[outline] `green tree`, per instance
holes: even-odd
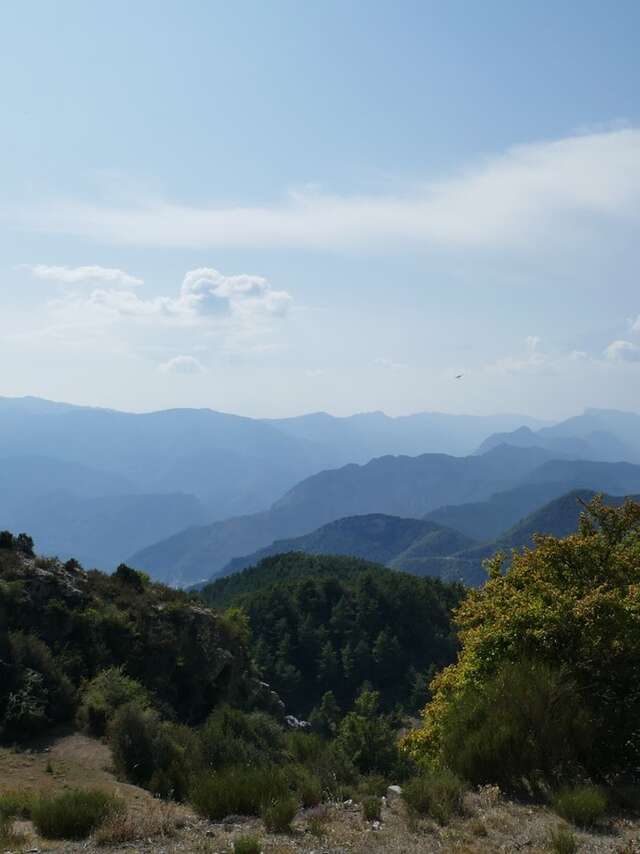
[[[310,722],[316,731],[328,738],[334,736],[337,730],[341,716],[341,710],[332,691],[327,691],[323,696],[319,707],[313,710],[310,716]]]
[[[504,573],[502,555],[488,564],[489,582],[482,588],[471,592],[455,614],[462,646],[458,662],[443,671],[432,683],[433,700],[426,706],[422,728],[407,738],[405,746],[417,759],[442,759],[443,728],[452,709],[468,691],[482,691],[507,662],[530,661],[561,668],[575,685],[596,729],[586,771],[598,775],[637,768],[640,758],[640,504],[628,501],[620,507],[609,507],[598,497],[583,512],[577,533],[563,539],[547,536],[536,536],[535,547],[514,554],[510,568]]]
[[[366,691],[358,697],[351,712],[344,717],[338,728],[337,745],[363,774],[378,773],[389,773],[398,766],[399,756],[395,733],[389,719],[380,712],[380,695],[373,691]]]

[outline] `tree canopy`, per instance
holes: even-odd
[[[514,553],[509,570],[503,573],[504,555],[499,555],[488,564],[489,580],[482,589],[471,591],[455,613],[461,647],[458,661],[441,672],[432,682],[433,700],[425,707],[422,727],[405,740],[405,746],[415,758],[434,762],[443,759],[444,730],[457,703],[465,702],[470,695],[482,696],[503,666],[517,662],[536,662],[557,668],[578,688],[583,710],[590,715],[595,729],[587,772],[600,775],[635,767],[640,757],[640,504],[630,501],[619,507],[608,507],[598,496],[583,511],[577,532],[565,538],[537,536],[533,548]]]

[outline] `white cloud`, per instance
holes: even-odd
[[[638,316],[635,320],[632,325],[632,331],[636,332],[640,332],[640,315],[638,315]]]
[[[192,375],[204,373],[206,369],[202,363],[197,358],[186,355],[179,355],[159,365],[158,369],[163,373],[169,373],[185,375]]]
[[[28,269],[36,278],[56,281],[67,284],[77,284],[87,281],[104,281],[127,287],[135,287],[144,284],[143,279],[131,275],[117,268],[108,268],[96,265],[72,267],[38,264],[36,265],[22,265],[24,269]]]
[[[125,342],[130,349],[142,352],[148,346],[176,352],[184,348],[193,351],[195,347],[233,354],[249,354],[273,349],[278,341],[278,331],[292,302],[291,294],[273,288],[265,277],[246,274],[227,276],[212,268],[201,268],[187,272],[178,290],[173,294],[144,298],[128,288],[95,288],[88,293],[78,285],[68,287],[63,294],[47,303],[45,325],[29,334],[74,346],[81,342],[86,345],[99,340],[115,349]]]
[[[177,296],[161,296],[144,299],[132,291],[121,289],[95,289],[88,295],[74,292],[52,302],[52,306],[59,311],[71,310],[76,313],[102,314],[106,320],[113,321],[122,318],[147,320],[186,325],[218,319],[226,316],[246,325],[257,323],[262,319],[285,316],[291,302],[291,297],[287,292],[274,290],[265,277],[250,275],[226,276],[212,268],[199,268],[186,273]]]
[[[607,346],[604,352],[605,357],[611,361],[640,362],[640,346],[625,340],[616,340]]]
[[[193,208],[155,200],[121,208],[58,203],[25,213],[23,225],[51,232],[73,234],[108,242],[151,246],[212,247],[275,247],[332,248],[414,243],[428,247],[538,251],[535,241],[546,240],[560,246],[591,235],[592,225],[640,222],[640,129],[630,128],[575,136],[553,141],[518,146],[452,177],[418,186],[409,194],[347,196],[324,194],[312,189],[290,195],[284,202],[267,206]]]

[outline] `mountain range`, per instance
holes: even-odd
[[[387,456],[374,459],[364,465],[351,464],[337,469],[323,471],[302,481],[264,512],[234,518],[185,530],[131,556],[128,561],[131,565],[148,572],[167,583],[181,585],[194,584],[217,575],[232,558],[248,554],[277,540],[306,534],[327,523],[343,517],[375,513],[418,519],[443,504],[468,502],[487,498],[495,492],[515,485],[553,456],[543,449],[502,446],[480,456],[455,457],[441,454],[425,454],[417,457]]]
[[[267,547],[247,556],[231,560],[221,571],[220,576],[230,575],[248,567],[256,565],[266,557],[289,552],[302,552],[310,554],[348,555],[402,569],[405,560],[409,561],[422,557],[454,554],[476,545],[475,541],[454,530],[423,519],[404,518],[381,514],[370,514],[343,518],[330,523],[304,536],[276,541]]]
[[[490,432],[513,429],[522,423],[539,428],[544,422],[518,415],[479,416],[424,414],[395,418],[371,412],[338,419],[325,413],[273,420],[247,418],[204,409],[177,409],[141,414],[78,406],[28,397],[0,399],[0,527],[29,531],[44,552],[65,558],[76,555],[87,565],[111,569],[131,553],[187,527],[264,510],[298,482],[321,470],[353,462],[367,462],[373,455],[423,452],[435,447],[454,453],[470,453]]]
[[[78,557],[84,565],[111,569],[126,559],[170,584],[191,584],[222,572],[230,561],[271,546],[274,541],[304,536],[337,519],[372,514],[430,521],[475,541],[488,541],[549,500],[575,488],[592,488],[619,495],[634,489],[633,473],[616,462],[640,460],[640,415],[596,409],[554,425],[517,415],[475,416],[426,413],[392,418],[377,411],[339,418],[321,412],[284,419],[252,419],[204,409],[180,409],[134,414],[27,398],[0,398],[0,528],[29,531],[43,553]]]
[[[519,447],[541,447],[556,452],[585,459],[609,462],[623,461],[640,463],[640,415],[612,410],[588,409],[581,415],[575,416],[555,425],[534,429],[524,424],[514,431],[494,433],[482,442],[477,452],[483,453],[502,444],[507,444]]]
[[[409,519],[378,514],[349,517],[332,522],[305,536],[278,541],[250,555],[230,561],[219,574],[219,579],[234,575],[250,567],[265,566],[265,559],[281,554],[302,552],[311,555],[337,555],[359,558],[416,575],[438,577],[447,581],[460,581],[473,586],[481,585],[487,577],[482,563],[500,551],[508,555],[511,550],[533,545],[534,534],[548,534],[562,538],[575,530],[583,507],[597,494],[591,490],[573,490],[547,503],[528,515],[490,542],[477,543],[459,532],[427,520]],[[605,495],[605,502],[615,506],[622,502],[624,497]],[[630,495],[636,502],[640,496]],[[480,503],[471,506],[481,507]]]
[[[475,535],[432,511],[445,505],[467,505],[468,517],[474,517],[479,502],[491,503],[485,515],[494,515],[494,527],[499,534],[524,515],[552,498],[574,489],[596,489],[619,495],[640,492],[640,466],[624,463],[597,463],[580,460],[553,459],[550,451],[536,448],[519,448],[503,445],[484,454],[464,457],[430,454],[413,457],[385,457],[375,459],[363,466],[350,465],[313,476],[298,484],[266,512],[232,519],[186,530],[131,556],[130,563],[172,584],[192,584],[220,575],[233,558],[247,556],[280,540],[309,534],[322,526],[341,518],[375,513],[417,519],[428,516],[428,521],[451,528],[472,539],[488,541],[494,532]],[[496,501],[495,496],[509,490],[517,490],[519,513],[513,520],[508,511],[500,522],[499,509],[506,502]]]

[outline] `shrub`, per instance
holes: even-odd
[[[479,688],[470,686],[453,700],[443,718],[441,739],[443,762],[462,777],[475,784],[496,783],[505,789],[521,788],[524,780],[531,788],[539,778],[550,783],[561,771],[578,766],[585,757],[591,742],[592,723],[576,685],[563,670],[540,663],[522,661],[505,664]]]
[[[292,730],[285,733],[284,740],[284,748],[290,760],[295,763],[314,765],[320,760],[326,752],[327,742],[317,734],[296,730]]]
[[[248,836],[240,836],[235,839],[233,843],[233,848],[234,854],[261,854],[261,846],[259,841],[256,837]]]
[[[199,751],[204,767],[216,769],[231,765],[277,764],[282,761],[285,745],[284,732],[274,719],[262,712],[247,713],[227,706],[222,706],[213,712],[199,731]]]
[[[266,829],[271,832],[278,833],[286,833],[291,831],[291,824],[297,813],[298,809],[298,804],[295,798],[289,795],[284,797],[276,798],[269,802],[262,810],[262,816]]]
[[[128,704],[120,707],[111,721],[108,730],[108,738],[112,751],[114,764],[117,774],[138,785],[147,785],[156,769],[154,758],[154,742],[158,734],[160,725],[158,717],[154,712],[142,709],[135,704]]]
[[[109,817],[125,810],[124,802],[119,798],[98,790],[83,790],[73,789],[54,796],[43,796],[34,801],[31,812],[33,822],[40,835],[50,839],[80,839],[88,836]]]
[[[564,819],[580,826],[592,826],[604,817],[607,810],[607,797],[601,788],[593,785],[581,785],[574,787],[567,787],[559,791],[553,799],[553,809]]]
[[[9,818],[29,819],[31,815],[31,811],[35,798],[34,792],[27,790],[6,790],[0,794],[0,815]]]
[[[270,767],[228,767],[215,772],[202,772],[194,776],[189,793],[189,799],[198,813],[212,820],[220,820],[229,815],[259,815],[265,805],[288,795],[288,785],[281,769]]]
[[[46,644],[33,635],[22,632],[14,632],[9,635],[9,650],[10,664],[8,671],[12,677],[1,727],[9,737],[19,739],[36,734],[48,725],[65,719],[70,715],[75,699],[75,692],[69,678],[62,672]]]
[[[441,824],[448,822],[453,815],[462,813],[462,800],[465,787],[461,780],[449,770],[444,769],[436,771],[426,771],[405,783],[402,789],[402,796],[411,812],[421,815],[429,815]]]
[[[363,777],[359,786],[359,789],[362,794],[372,796],[381,797],[386,794],[388,786],[387,780],[384,776],[377,774],[371,774]]]
[[[122,667],[112,667],[102,671],[90,681],[84,691],[76,719],[80,728],[93,735],[98,736],[103,735],[109,722],[121,707],[128,704],[134,704],[143,709],[148,708],[151,704],[150,698],[146,689],[135,680],[125,675]]]
[[[0,532],[0,549],[9,550],[13,550],[15,546],[13,534],[10,531],[4,530]]]
[[[370,795],[362,799],[362,810],[363,818],[367,821],[381,820],[381,797]]]
[[[320,778],[303,765],[289,765],[284,770],[290,785],[298,795],[304,808],[308,808],[316,806],[322,802],[322,787]]]
[[[120,564],[114,573],[113,577],[125,585],[130,587],[137,592],[142,592],[149,583],[149,576],[145,573],[137,571],[133,569],[125,564]]]
[[[576,854],[578,847],[578,842],[573,832],[566,828],[560,826],[550,832],[550,836],[549,843],[551,850],[555,854]]]

